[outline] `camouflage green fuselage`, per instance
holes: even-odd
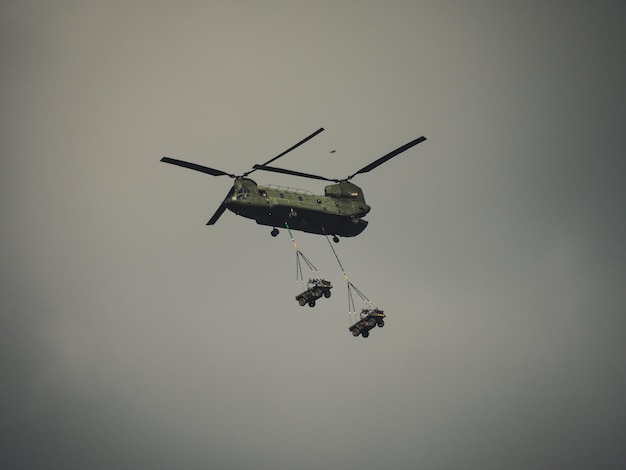
[[[308,191],[276,186],[260,186],[248,178],[237,178],[229,194],[224,202],[228,209],[238,215],[255,220],[258,224],[276,227],[287,225],[292,229],[317,234],[336,235],[346,237],[356,236],[364,230],[368,223],[361,218],[369,212],[370,208],[365,202],[361,188],[350,182],[342,182],[326,186],[324,195],[316,195]]]

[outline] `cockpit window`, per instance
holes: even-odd
[[[244,200],[249,198],[250,193],[249,189],[244,187],[245,188],[239,188],[236,192],[234,197],[238,200]]]

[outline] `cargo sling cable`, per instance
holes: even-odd
[[[297,244],[287,223],[284,223],[287,229],[296,252],[296,282],[304,284],[304,276],[303,278],[301,259],[309,268],[312,271],[319,277],[319,271],[302,252],[298,249]]]
[[[353,290],[371,309],[372,302],[350,281],[340,260],[329,238],[328,234],[324,230],[324,234],[335,257],[342,271],[345,280],[346,280],[348,295],[348,321],[350,326],[357,318],[357,313],[355,304],[353,296]]]

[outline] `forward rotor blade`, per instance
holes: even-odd
[[[174,165],[190,169],[211,175],[216,176],[228,176],[235,179],[235,175],[218,170],[193,163],[188,162],[167,157],[163,157],[160,161]]]
[[[217,221],[225,211],[226,209],[226,205],[223,201],[222,203],[218,208],[211,218],[208,222],[207,225],[212,225],[216,223]]]
[[[256,170],[258,169],[273,172],[285,174],[302,177],[320,180],[329,181],[333,181],[337,182],[338,180],[334,179],[330,179],[322,176],[300,172],[291,170],[263,165],[255,165],[252,167]]]
[[[398,148],[373,162],[366,166],[361,169],[347,178],[348,181],[358,174],[366,173],[372,170],[394,157],[414,146],[426,140],[425,136],[422,136]]]
[[[260,166],[264,166],[274,161],[290,152],[314,137],[323,131],[325,131],[323,127],[313,133],[297,143],[291,147],[280,154],[269,160],[261,165],[255,165],[252,170],[246,173],[245,176],[246,176],[255,171]]]
[[[266,165],[274,161],[295,149],[306,142],[314,137],[323,131],[325,130],[322,126],[321,128],[317,130],[313,133],[294,145],[280,154],[261,165]]]
[[[216,211],[208,222],[207,225],[211,225],[215,224],[227,208],[226,203],[227,200],[235,193],[235,189],[233,185],[229,191],[220,205]]]

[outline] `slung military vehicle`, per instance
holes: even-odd
[[[331,282],[325,279],[314,278],[316,279],[308,279],[307,288],[308,289],[295,297],[301,307],[308,303],[309,307],[314,307],[317,299],[321,298],[323,296],[330,299],[332,286]]]
[[[384,318],[386,317],[383,311],[377,308],[366,308],[361,311],[360,316],[361,319],[350,327],[349,330],[355,337],[360,335],[366,339],[369,335],[369,331],[377,325],[380,329],[385,325]]]

